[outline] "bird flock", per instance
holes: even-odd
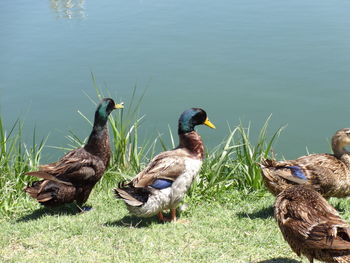
[[[313,154],[301,157],[295,160],[281,161],[270,159],[263,159],[260,163],[262,178],[267,188],[276,198],[274,206],[274,215],[283,236],[295,253],[299,256],[303,255],[312,263],[315,259],[325,262],[343,263],[350,262],[350,229],[348,224],[340,217],[338,212],[326,200],[331,197],[345,197],[350,195],[350,153],[344,148],[350,144],[350,129],[345,128],[336,132],[332,139],[332,146],[333,154]],[[160,222],[177,221],[176,209],[190,187],[194,179],[199,172],[204,158],[204,145],[200,136],[195,130],[196,125],[205,125],[211,128],[215,128],[214,124],[210,122],[205,111],[200,108],[190,108],[181,114],[178,121],[178,129],[179,143],[175,149],[163,152],[154,157],[145,168],[130,181],[121,181],[114,190],[115,197],[123,201],[131,214],[140,217],[149,217],[157,215]],[[95,111],[94,123],[91,133],[86,144],[82,147],[69,152],[56,162],[40,166],[39,170],[26,173],[41,179],[27,184],[23,190],[44,206],[52,207],[74,202],[83,211],[88,209],[83,207],[96,183],[100,180],[108,166],[111,155],[108,130],[108,117],[113,110],[125,108],[123,103],[116,104],[111,98],[103,98]],[[170,218],[164,218],[163,210],[170,210]]]

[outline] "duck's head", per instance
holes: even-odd
[[[350,145],[350,128],[344,128],[339,130],[338,130],[332,138],[332,148],[335,155],[341,155],[348,152],[345,148],[345,147]]]
[[[199,108],[190,108],[182,113],[179,119],[178,129],[178,133],[180,134],[187,133],[193,131],[195,126],[197,125],[201,125],[203,124],[211,128],[215,128],[215,125],[210,122],[205,111],[203,109]]]
[[[103,99],[102,99],[97,108],[95,114],[95,124],[99,125],[103,125],[106,124],[108,117],[113,110],[116,109],[123,109],[124,107],[124,103],[122,102],[118,104],[115,103],[113,99],[109,98],[105,98]]]

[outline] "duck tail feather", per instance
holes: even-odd
[[[114,191],[116,198],[124,200],[128,205],[133,206],[140,206],[147,202],[150,192],[147,188],[143,187],[135,187],[129,184],[125,184],[125,182],[122,182],[118,184],[118,188],[115,188]]]

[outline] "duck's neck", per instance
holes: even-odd
[[[348,154],[344,154],[339,158],[344,162],[342,163],[346,163],[345,164],[350,170],[350,155]]]
[[[111,154],[109,138],[108,129],[106,123],[105,125],[101,127],[100,125],[94,125],[93,129],[91,133],[85,146],[84,145],[85,150],[92,154],[101,158],[106,166],[108,165]]]
[[[344,155],[349,155],[349,150],[348,152],[345,148],[346,145],[341,144],[337,143],[333,143],[332,148],[334,154],[337,158],[341,158]]]
[[[350,168],[350,152],[345,149],[346,145],[341,144],[339,143],[333,142],[332,147],[333,152],[335,157],[336,157],[341,160],[341,161],[345,163],[346,166]]]
[[[197,132],[193,131],[185,133],[180,133],[179,136],[179,144],[178,148],[185,148],[192,154],[197,158],[202,160],[204,157],[204,146],[202,140],[200,136]]]

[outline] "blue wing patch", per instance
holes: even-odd
[[[165,179],[158,179],[154,181],[152,185],[149,185],[152,187],[158,189],[164,189],[170,187],[172,185],[173,181]]]
[[[288,168],[292,171],[293,175],[301,179],[306,180],[307,180],[307,178],[300,167],[296,166],[286,166],[286,168]]]

